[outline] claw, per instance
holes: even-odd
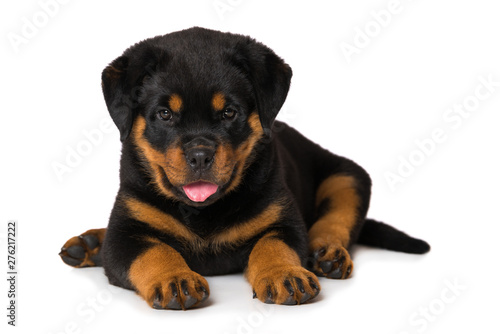
[[[334,256],[334,261],[338,261],[340,258],[340,251],[341,250],[337,249]]]
[[[267,297],[265,303],[269,304],[273,304],[275,303],[273,298],[273,294],[270,286],[268,286],[267,289]]]
[[[188,289],[187,282],[186,280],[182,280],[181,283],[181,287],[182,291],[186,296],[189,295],[189,291]]]
[[[96,236],[89,234],[87,235],[80,235],[79,237],[87,246],[90,250],[92,250],[99,246],[99,240]]]
[[[178,291],[176,286],[175,283],[171,283],[170,286],[171,292],[174,297],[178,297]]]
[[[285,279],[284,285],[287,290],[288,291],[290,296],[294,296],[294,291],[293,287],[288,279],[286,281]]]
[[[318,250],[317,250],[313,253],[313,257],[317,260],[321,257],[323,257],[326,253],[326,248],[323,247]]]
[[[352,265],[349,265],[349,266],[346,272],[345,278],[348,278],[350,275],[352,271]]]
[[[315,289],[315,296],[314,294],[313,298],[317,296],[319,294],[320,290],[319,286],[315,283],[311,277],[309,277],[309,284],[313,289],[314,291]]]
[[[296,284],[298,288],[301,293],[305,293],[305,291],[302,280],[299,278],[295,278]]]
[[[158,290],[160,289],[156,289],[155,297],[153,301],[153,308],[158,309],[163,309],[162,304],[161,306],[162,300],[162,296],[160,291]]]
[[[199,286],[200,284],[200,289],[199,287],[198,291],[202,290],[201,291],[202,298],[200,302],[202,302],[206,300],[208,298],[209,294],[207,290],[201,283],[202,282],[198,282]]]

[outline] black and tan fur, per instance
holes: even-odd
[[[389,226],[366,218],[372,184],[367,173],[354,162],[331,153],[310,141],[293,129],[274,120],[287,95],[292,74],[290,67],[270,49],[248,37],[198,28],[194,28],[143,41],[131,47],[104,69],[102,76],[103,93],[111,116],[119,129],[123,143],[120,174],[120,187],[107,229],[91,230],[66,242],[60,254],[64,262],[75,267],[102,265],[111,284],[134,290],[154,308],[169,309],[188,309],[202,303],[209,295],[209,287],[202,275],[217,275],[244,271],[256,298],[264,302],[292,305],[305,303],[321,291],[317,276],[344,279],[352,274],[353,266],[348,249],[356,242],[411,253],[426,253],[430,247],[423,241],[412,238]],[[185,185],[202,180],[217,185],[217,192],[201,202],[192,201],[183,190]]]

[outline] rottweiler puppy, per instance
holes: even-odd
[[[142,41],[129,48],[102,71],[102,88],[107,108],[120,133],[122,144],[120,186],[107,228],[90,230],[66,242],[59,255],[66,264],[76,267],[103,266],[111,284],[136,291],[151,307],[161,309],[185,309],[196,307],[209,297],[209,287],[203,275],[219,275],[243,271],[252,287],[254,296],[263,302],[290,305],[303,304],[318,295],[320,288],[317,276],[344,280],[352,275],[353,266],[349,249],[355,242],[404,252],[421,254],[429,251],[429,245],[389,226],[366,218],[371,192],[371,181],[366,171],[351,160],[333,154],[304,137],[294,129],[275,119],[288,93],[292,72],[291,68],[269,48],[249,37],[199,28],[192,28]]]

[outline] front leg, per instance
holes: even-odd
[[[148,241],[150,244],[148,248],[132,262],[128,274],[130,281],[139,295],[152,307],[158,309],[187,309],[198,305],[208,298],[209,294],[208,282],[200,275],[190,269],[183,258],[178,252],[168,245],[155,239],[150,238]]]
[[[248,264],[246,272],[246,276],[253,288],[254,296],[263,302],[274,304],[294,305],[304,303],[318,295],[320,288],[319,282],[314,274],[301,266],[301,261],[297,253],[283,241],[278,232],[269,232],[262,237],[255,245],[249,256]]]
[[[138,199],[123,196],[117,199],[108,227],[102,249],[102,253],[105,272],[111,284],[134,290],[152,307],[158,309],[187,309],[197,306],[209,297],[209,288],[206,279],[190,269],[185,260],[177,249],[181,232],[184,231],[184,237],[189,237],[187,230],[181,230],[181,223],[166,212]]]

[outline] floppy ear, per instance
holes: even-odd
[[[115,124],[118,128],[120,132],[120,138],[122,142],[129,136],[136,114],[136,108],[138,104],[138,100],[144,78],[147,74],[151,74],[157,63],[157,58],[153,50],[143,48],[137,51],[137,45],[125,51],[123,55],[114,60],[111,64],[104,69],[101,76],[103,93],[108,110]]]
[[[250,38],[248,38],[244,46],[240,46],[237,58],[237,62],[241,68],[245,70],[251,82],[254,91],[261,124],[266,135],[270,136],[273,123],[287,96],[289,89],[292,75],[292,71],[288,64],[287,64],[268,47]]]

